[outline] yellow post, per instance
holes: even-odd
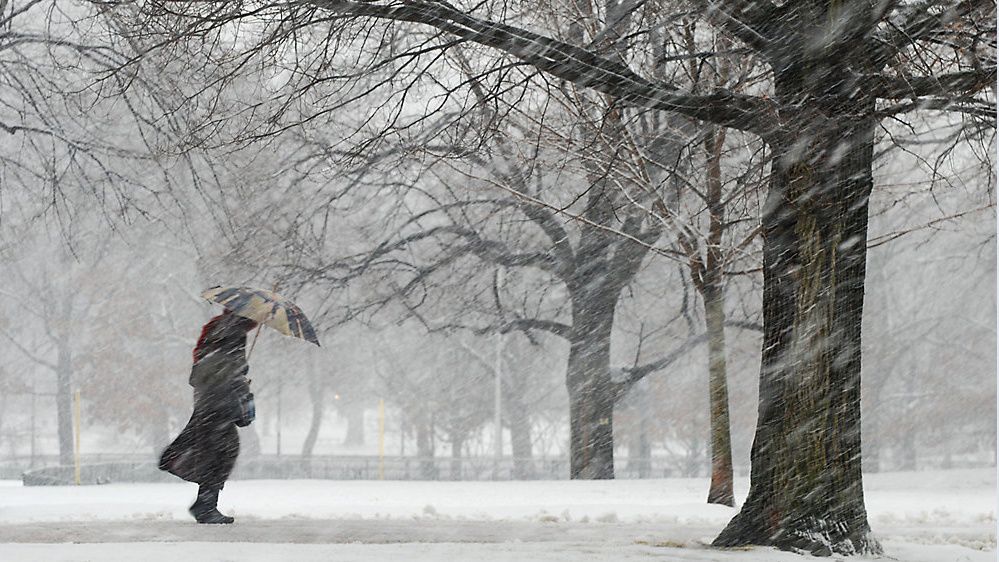
[[[74,479],[76,485],[80,485],[81,481],[80,474],[80,423],[81,419],[80,408],[81,394],[78,388],[74,395],[74,429],[75,433],[74,454]]]
[[[379,434],[378,441],[379,467],[379,480],[384,480],[384,456],[385,434],[385,409],[384,400],[380,398],[378,409],[378,430]]]

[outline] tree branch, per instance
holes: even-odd
[[[2,333],[8,341],[9,341],[25,356],[32,361],[53,371],[57,371],[57,365],[40,357],[28,349],[19,342],[4,329]]]
[[[298,0],[298,3],[314,6],[337,14],[425,24],[467,40],[504,52],[560,79],[606,94],[630,106],[677,112],[698,119],[766,136],[771,126],[768,116],[774,113],[774,106],[766,100],[721,89],[707,95],[695,95],[684,92],[667,83],[657,84],[640,76],[625,65],[595,54],[591,51],[513,26],[476,18],[445,4],[416,0],[387,5],[339,0]]]
[[[616,369],[612,369],[611,379],[616,385],[616,391],[615,396],[619,399],[633,386],[648,375],[668,367],[692,349],[708,340],[708,334],[704,333],[689,338],[677,348],[661,358],[643,365]]]
[[[861,78],[861,83],[865,84],[865,89],[878,98],[887,99],[908,99],[926,96],[968,96],[995,85],[997,76],[996,68],[992,67],[978,71],[966,71],[930,76],[902,76],[894,77],[882,75],[866,75]]]
[[[706,332],[689,338],[677,348],[661,358],[643,365],[613,369],[612,380],[617,384],[616,397],[621,397],[635,384],[650,374],[663,370],[673,364],[681,357],[699,345],[707,341],[710,337]],[[725,326],[752,330],[762,332],[762,326],[756,323],[745,321],[733,321],[725,320]]]
[[[506,333],[516,330],[520,331],[539,330],[546,331],[553,334],[568,340],[572,331],[572,327],[561,322],[539,319],[520,318],[508,322],[499,329],[500,333]]]
[[[985,8],[993,3],[986,0],[965,0],[953,3],[939,0],[924,0],[916,3],[898,17],[901,21],[891,26],[890,30],[881,34],[879,38],[883,46],[876,55],[877,65],[884,65],[906,47],[929,36],[934,32],[943,30],[957,19],[967,16],[979,8]],[[942,8],[938,11],[932,11],[934,8]]]
[[[611,262],[611,271],[615,272],[615,278],[629,283],[635,276],[649,251],[649,248],[663,235],[664,227],[662,222],[653,220],[647,229],[634,235],[641,242],[633,242],[627,239],[620,240],[614,247],[614,252]]]
[[[415,242],[441,235],[449,234],[467,240],[466,246],[455,248],[455,254],[451,256],[472,254],[487,262],[509,267],[535,267],[557,275],[557,265],[548,252],[509,253],[503,243],[493,240],[484,239],[474,230],[456,225],[444,225],[415,233],[390,243],[384,243],[373,251],[366,254],[362,263],[355,268],[355,273],[350,277],[355,277],[365,271],[380,258],[396,250],[402,249]]]
[[[776,6],[768,0],[704,0],[694,3],[703,9],[712,23],[758,52],[763,52],[768,49],[772,41],[766,29],[768,22],[777,10]]]
[[[551,242],[551,254],[560,277],[565,280],[571,276],[575,260],[574,252],[569,242],[569,237],[567,232],[557,219],[552,211],[544,207],[532,203],[526,195],[526,181],[522,174],[511,174],[498,169],[495,165],[474,154],[467,157],[471,160],[484,168],[490,169],[512,184],[507,191],[514,194],[514,205],[530,220],[544,232]],[[506,147],[500,146],[501,151],[508,160],[513,161]],[[501,140],[500,145],[505,144]]]

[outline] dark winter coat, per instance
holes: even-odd
[[[238,455],[239,441],[236,425],[247,426],[253,419],[253,399],[247,378],[248,366],[245,355],[246,332],[255,326],[254,322],[226,313],[206,324],[194,353],[195,359],[189,381],[194,390],[194,410],[189,422],[174,442],[169,445],[160,458],[159,467],[185,480],[214,487],[221,487],[230,475]]]

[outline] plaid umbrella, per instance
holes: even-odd
[[[303,339],[319,346],[319,342],[312,324],[298,306],[291,301],[271,291],[246,287],[228,287],[216,286],[204,291],[201,296],[207,300],[221,305],[238,315],[268,326],[286,335]]]

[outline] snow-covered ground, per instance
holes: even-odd
[[[185,560],[295,561],[328,560],[347,561],[407,560],[425,562],[442,560],[509,561],[592,561],[663,560],[743,562],[801,560],[801,556],[762,548],[721,551],[705,546],[734,513],[733,509],[703,504],[708,482],[702,479],[496,482],[232,481],[223,492],[219,508],[237,518],[236,525],[221,527],[197,526],[185,511],[196,490],[191,484],[128,484],[75,487],[23,487],[17,482],[0,482],[0,561],[140,560],[150,562]],[[911,562],[995,561],[996,470],[992,469],[875,474],[866,476],[865,491],[872,528],[882,540],[889,559]],[[745,494],[748,482],[739,480],[736,491]]]

